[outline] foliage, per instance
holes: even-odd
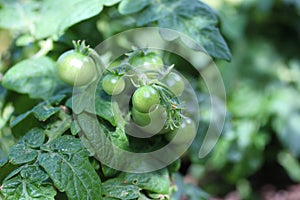
[[[160,147],[163,136],[159,136],[147,142],[133,141],[127,136],[125,128],[126,120],[117,105],[111,102],[111,96],[103,91],[101,84],[90,85],[83,95],[74,93],[72,97],[73,88],[59,79],[56,70],[56,61],[61,54],[71,48],[72,40],[84,40],[91,45],[98,44],[110,36],[130,28],[146,26],[155,26],[173,29],[186,34],[202,45],[201,49],[216,58],[230,60],[231,54],[228,47],[219,30],[217,14],[208,5],[196,0],[188,1],[184,0],[178,1],[164,0],[160,1],[96,0],[89,1],[75,0],[67,0],[63,1],[51,0],[40,1],[32,0],[24,1],[18,0],[10,1],[0,0],[0,19],[1,37],[8,41],[1,46],[0,129],[0,156],[1,160],[0,165],[0,196],[7,199],[141,199],[180,199],[182,195],[188,196],[192,199],[208,198],[208,195],[195,186],[184,184],[181,175],[174,175],[172,171],[165,168],[153,172],[138,174],[122,172],[112,169],[95,159],[92,155],[100,156],[103,148],[99,147],[103,138],[99,138],[95,131],[79,139],[83,126],[92,125],[90,120],[81,125],[74,115],[83,113],[88,119],[94,113],[100,122],[100,126],[106,137],[117,146],[124,149],[135,151],[149,151]],[[151,84],[159,91],[159,95],[164,95],[161,101],[166,104],[172,101],[172,106],[167,107],[168,120],[174,124],[167,126],[173,129],[179,127],[173,120],[178,118],[181,108],[177,106],[173,93],[156,82]],[[90,102],[89,96],[96,90],[95,102]],[[173,35],[168,36],[161,33],[162,38],[169,40],[175,39]],[[89,137],[93,138],[100,143],[90,143]],[[172,197],[170,196],[181,188],[184,190]],[[95,105],[95,113],[90,109],[88,105]],[[77,106],[73,107],[74,102]]]
[[[265,184],[273,184],[280,187],[299,181],[299,146],[296,141],[300,140],[299,113],[300,105],[298,100],[299,92],[300,59],[297,50],[300,44],[299,35],[299,1],[269,1],[208,1],[219,11],[224,34],[229,40],[233,55],[231,63],[216,61],[226,85],[228,116],[223,134],[211,155],[201,162],[197,158],[197,154],[195,150],[199,143],[195,142],[189,154],[194,163],[190,168],[190,174],[198,177],[200,185],[203,181],[203,189],[214,194],[223,195],[232,190],[237,190],[242,199],[256,199],[259,192],[257,188]],[[279,182],[274,178],[274,174],[284,180]],[[204,118],[203,123],[209,123]],[[198,141],[202,142],[200,136]]]

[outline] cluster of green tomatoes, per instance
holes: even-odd
[[[183,103],[179,100],[185,89],[185,82],[182,76],[173,70],[173,66],[166,66],[159,54],[153,51],[139,49],[134,51],[121,60],[117,60],[112,63],[105,69],[100,78],[101,87],[106,94],[112,97],[120,97],[117,99],[122,99],[122,95],[126,96],[130,95],[129,108],[130,120],[134,122],[139,131],[154,135],[162,133],[167,141],[171,141],[176,144],[190,142],[194,137],[196,133],[196,127],[194,121],[183,114],[184,108]],[[76,86],[80,86],[88,84],[95,79],[97,72],[96,63],[89,54],[91,50],[83,43],[74,43],[76,49],[65,52],[61,55],[57,62],[57,72],[59,77],[66,83]]]

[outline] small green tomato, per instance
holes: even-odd
[[[196,127],[194,122],[189,118],[186,117],[182,119],[182,122],[179,128],[168,133],[167,133],[164,135],[167,141],[169,141],[175,144],[186,144],[191,142],[195,136],[196,134]]]
[[[184,81],[182,77],[178,74],[174,72],[170,72],[162,81],[165,85],[166,84],[169,88],[177,97],[181,95],[184,89]]]
[[[132,104],[134,108],[138,111],[143,113],[147,113],[153,108],[160,103],[160,95],[158,91],[152,86],[148,85],[146,85],[138,88],[134,93],[132,99]]]
[[[166,120],[167,120],[167,113],[165,109],[160,105],[158,105],[154,110],[148,113],[142,113],[138,111],[134,108],[132,108],[132,116],[133,120],[139,127],[139,128],[148,133],[150,133],[154,134],[158,133],[164,128]]]
[[[87,84],[92,81],[96,74],[96,67],[95,63],[92,58],[88,56],[74,50],[70,50],[68,51],[63,53],[58,59],[56,65],[57,73],[61,80],[69,85],[80,86]]]
[[[112,74],[108,74],[106,75],[105,75],[102,81],[102,87],[105,92],[110,95],[117,95],[121,93],[124,90],[125,86],[125,81],[123,77],[121,76],[116,75]]]

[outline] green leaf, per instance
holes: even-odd
[[[35,118],[36,118],[40,121],[45,121],[52,116],[60,111],[60,108],[51,106],[54,105],[55,105],[61,102],[65,97],[65,95],[56,95],[42,102],[37,105],[32,109],[18,116],[13,120],[11,121],[10,126],[12,126],[12,127],[16,125],[25,119],[30,115],[33,114]]]
[[[85,150],[80,140],[69,135],[64,135],[53,140],[52,142],[44,144],[45,145],[41,146],[41,150],[43,150],[50,153],[53,151],[58,152],[64,154],[73,154],[78,153],[78,152],[82,154],[81,156],[88,156],[88,152]]]
[[[126,134],[124,129],[119,127],[116,127],[116,130],[112,132],[111,131],[110,137],[111,135],[111,140],[114,144],[122,149],[123,149],[127,150],[129,146],[129,142]]]
[[[61,110],[58,115],[59,119],[51,123],[48,123],[45,127],[45,134],[52,140],[58,137],[68,130],[69,129],[70,129],[72,121],[72,117]]]
[[[45,139],[45,135],[44,130],[37,128],[33,128],[21,139],[19,143],[22,144],[26,145],[32,148],[36,148],[41,146],[44,143]]]
[[[22,166],[18,167],[10,172],[6,177],[5,176],[4,182],[7,180],[12,179],[10,178],[14,177],[19,174],[24,167],[26,165],[20,165]]]
[[[80,140],[75,138],[71,136],[66,135],[57,138],[50,143],[42,147],[43,150],[48,152],[40,154],[38,158],[39,164],[43,167],[50,177],[54,183],[57,188],[61,191],[65,191],[69,199],[76,200],[87,199],[91,199],[95,200],[100,199],[101,195],[101,182],[98,176],[93,167],[89,161],[88,157],[88,153],[82,144]]]
[[[210,196],[202,190],[194,185],[190,184],[186,184],[183,179],[182,175],[181,175],[177,173],[175,174],[174,175],[174,181],[176,185],[177,189],[177,190],[173,195],[171,198],[171,200],[175,200],[180,199],[184,196],[188,199],[193,200],[205,200],[210,199]]]
[[[6,157],[5,159],[1,159],[0,162],[0,168],[4,166],[8,163],[8,159]]]
[[[299,147],[298,142],[300,139],[300,114],[297,112],[292,112],[294,113],[290,113],[286,118],[277,117],[273,122],[273,126],[281,143],[287,148],[288,148],[293,155],[298,156],[300,155],[300,145]]]
[[[39,58],[33,58],[21,61],[15,65],[4,75],[2,85],[8,89],[24,94],[28,94],[32,98],[39,98],[46,99],[51,97],[54,93],[57,88],[63,84],[59,79],[55,71],[55,64],[50,58],[46,57],[41,57]]]
[[[198,44],[202,45],[209,55],[218,58],[227,60],[231,60],[231,54],[229,49],[218,28],[217,29],[218,19],[216,13],[210,7],[198,0],[181,0],[177,1],[169,0],[162,0],[160,1],[151,1],[151,4],[146,7],[142,12],[136,14],[137,24],[139,26],[144,26],[150,23],[157,21],[159,27],[172,29],[191,37]],[[149,3],[143,4],[135,10],[136,1],[125,1],[120,4],[119,11],[125,13],[131,13],[139,10]]]
[[[10,126],[13,127],[15,126],[25,119],[30,115],[32,114],[32,110],[30,110],[26,112],[20,115],[19,115],[14,119],[10,122]]]
[[[28,165],[23,167],[20,174],[25,179],[27,179],[35,183],[42,184],[42,182],[43,182],[49,178],[49,176],[37,165]]]
[[[4,179],[13,171],[17,168],[17,166],[12,164],[13,163],[11,163],[7,161],[9,160],[5,159],[6,162],[1,163],[0,172],[1,170],[0,177],[0,185]]]
[[[81,131],[80,127],[77,122],[78,121],[72,121],[70,129],[71,129],[71,131],[72,135],[76,135],[77,134]]]
[[[254,118],[264,117],[266,113],[266,110],[268,106],[268,102],[266,96],[260,91],[252,85],[251,85],[247,82],[243,83],[239,83],[239,89],[234,92],[230,97],[230,101],[228,102],[228,106],[230,111],[234,116],[239,117],[256,117]]]
[[[93,110],[95,102],[93,102],[93,98],[95,94],[96,89],[96,84],[91,84],[86,88],[82,90],[80,88],[73,92],[73,95],[71,99],[68,99],[67,104],[67,106],[72,108],[72,109],[75,114],[79,114],[84,111],[94,114],[95,112],[95,110]]]
[[[31,149],[25,145],[23,144],[18,144],[11,147],[9,152],[9,156],[8,156],[11,163],[16,164],[22,164],[30,162],[34,160],[38,155],[38,151],[36,150]]]
[[[278,160],[280,164],[281,164],[288,174],[291,179],[296,182],[299,182],[300,180],[300,164],[299,162],[294,156],[287,152],[280,152],[278,155]]]
[[[115,179],[110,179],[104,182],[102,186],[102,196],[108,198],[113,198],[125,200],[137,199],[140,196],[139,189],[136,185],[125,183],[124,182],[122,179],[114,178]]]
[[[121,0],[110,1],[106,0],[92,0],[88,1],[78,0],[64,0],[63,2],[59,1],[46,0],[41,2],[33,1],[3,1],[1,10],[0,15],[0,27],[15,30],[22,33],[28,34],[29,33],[37,40],[49,37],[56,39],[68,28],[73,25],[79,22],[92,17],[100,13],[103,8],[103,4],[112,5]],[[68,16],[67,18],[64,16]]]
[[[75,91],[77,92],[72,98],[72,109],[74,113],[79,114],[83,112],[84,111],[93,114],[95,114],[111,123],[113,126],[117,126],[118,124],[115,119],[119,114],[120,112],[118,108],[114,107],[113,107],[111,98],[103,91],[102,86],[102,82],[97,83],[99,84],[93,84],[91,85],[83,91]],[[69,106],[70,102],[68,99],[68,104]],[[95,98],[90,98],[93,97]]]
[[[105,93],[101,87],[97,87],[96,95],[95,100],[95,111],[97,115],[108,121],[114,126],[118,125],[117,124],[115,120],[115,114],[113,113],[112,106],[111,98],[107,95]]]
[[[118,9],[120,13],[125,15],[126,14],[130,14],[135,13],[141,10],[151,3],[151,0],[141,0],[137,1],[127,0],[123,0],[119,5]]]
[[[6,200],[15,200],[19,199],[34,200],[54,200],[56,193],[55,189],[50,185],[42,185],[35,183],[30,180],[26,179],[23,179],[19,176],[18,176],[4,182],[2,186],[2,192],[5,197]]]
[[[49,105],[40,105],[33,108],[33,110],[34,116],[40,121],[45,121],[53,115],[59,112],[60,110],[61,109],[57,107],[53,107]]]
[[[153,172],[140,174],[128,173],[122,173],[118,176],[123,180],[128,183],[131,183],[138,186],[140,188],[154,193],[161,194],[169,194],[169,188],[170,184],[169,175],[167,169],[163,169]]]
[[[106,178],[108,177],[112,177],[116,176],[116,174],[120,171],[118,171],[115,169],[109,167],[103,164],[101,166],[103,174]]]
[[[92,17],[100,13],[103,8],[103,4],[102,0],[91,0],[87,1],[83,0],[68,0],[60,1],[46,0],[42,2],[40,10],[40,15],[35,25],[35,29],[34,36],[38,39],[54,36],[55,40],[59,36],[69,27],[79,22]]]
[[[1,5],[0,16],[0,27],[3,28],[17,30],[21,30],[23,29],[27,31],[25,32],[30,32],[30,27],[33,23],[37,14],[35,11],[39,6],[39,4],[35,2],[27,1],[21,4],[19,1],[2,1],[4,0],[0,1]]]
[[[202,190],[194,185],[190,184],[186,184],[184,187],[184,190],[186,195],[189,200],[205,200],[210,199],[210,196]]]

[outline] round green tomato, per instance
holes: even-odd
[[[82,54],[74,51],[75,50],[70,50],[68,51],[63,53],[58,59],[56,65],[57,72],[60,79],[66,83],[71,85],[80,86],[84,85],[88,83],[93,79],[96,74],[96,67],[95,63],[91,57]]]
[[[184,89],[184,81],[182,77],[178,74],[174,72],[171,72],[161,81],[168,86],[168,87],[177,97],[181,95]]]
[[[167,140],[175,144],[186,144],[191,142],[195,136],[196,134],[196,128],[195,124],[191,119],[186,117],[182,119],[182,122],[179,128],[168,133],[167,133],[164,135],[166,139]]]
[[[125,81],[123,77],[116,75],[112,74],[109,74],[105,75],[102,81],[102,87],[105,92],[110,95],[117,95],[121,93],[124,90],[125,86]]]
[[[149,112],[151,109],[155,108],[155,106],[159,104],[160,100],[160,95],[158,91],[153,87],[149,85],[145,85],[138,88],[134,93],[132,99],[132,104],[135,109],[140,112],[145,113]]]
[[[138,56],[132,57],[129,61],[130,64],[135,67],[139,68],[143,71],[152,70],[163,70],[164,63],[163,62],[160,56],[153,52],[147,54],[142,56]]]
[[[159,133],[164,127],[165,123],[167,119],[167,113],[165,109],[160,105],[158,105],[154,110],[148,113],[142,113],[138,111],[134,108],[132,108],[132,117],[134,122],[138,125],[139,125],[139,128],[146,132],[156,134],[154,133]]]

